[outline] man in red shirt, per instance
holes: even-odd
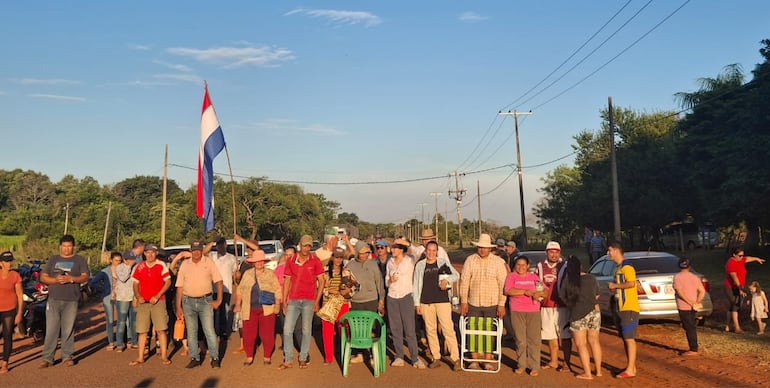
[[[137,311],[136,316],[136,329],[139,336],[138,356],[136,360],[129,362],[130,367],[142,364],[145,359],[145,348],[151,323],[157,334],[160,346],[162,364],[167,366],[171,363],[167,354],[167,342],[168,316],[165,301],[165,294],[171,283],[170,274],[165,263],[157,260],[157,246],[153,244],[146,244],[144,252],[145,260],[138,264],[134,270],[133,279],[134,298],[133,304]]]
[[[313,239],[308,235],[303,235],[300,240],[299,252],[287,259],[285,267],[283,295],[285,295],[283,307],[285,314],[283,337],[284,362],[280,365],[279,369],[292,368],[294,346],[293,341],[286,339],[291,339],[297,322],[297,318],[301,316],[302,334],[299,357],[299,368],[304,369],[308,367],[309,348],[312,336],[312,323],[314,312],[318,311],[323,289],[325,288],[324,269],[320,259],[311,252]]]
[[[560,244],[555,241],[549,241],[546,246],[547,259],[543,262],[537,263],[536,272],[547,293],[541,304],[541,339],[548,343],[550,358],[549,362],[541,368],[544,369],[554,368],[558,371],[568,372],[572,370],[570,361],[572,348],[571,333],[568,328],[569,324],[569,310],[558,295],[559,281],[563,279],[565,262],[561,258]],[[563,354],[564,364],[559,365],[558,352],[560,347]]]

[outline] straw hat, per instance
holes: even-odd
[[[478,247],[487,248],[493,248],[497,246],[493,243],[491,238],[489,234],[481,234],[478,242],[472,242],[473,245]]]

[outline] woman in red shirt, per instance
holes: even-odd
[[[2,326],[3,346],[2,358],[0,360],[0,374],[4,374],[8,372],[8,365],[13,343],[13,332],[14,326],[19,324],[22,318],[23,302],[23,294],[20,275],[15,271],[11,271],[12,263],[14,259],[13,255],[9,250],[0,254],[0,325]]]
[[[724,284],[726,295],[730,304],[727,314],[727,322],[725,326],[725,331],[730,332],[730,323],[731,319],[733,324],[735,333],[739,334],[743,333],[739,323],[738,313],[747,295],[746,290],[746,270],[745,263],[758,262],[762,265],[766,260],[756,257],[750,256],[746,256],[743,249],[739,247],[733,250],[732,256],[728,259],[725,267],[726,277]]]

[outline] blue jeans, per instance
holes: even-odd
[[[210,294],[209,296],[198,298],[183,296],[182,301],[182,305],[187,333],[189,353],[192,360],[200,361],[200,357],[198,345],[198,320],[199,320],[205,336],[211,360],[219,359],[218,339],[214,327],[214,311],[211,305],[213,298]]]
[[[73,359],[74,347],[74,339],[75,335],[74,328],[78,307],[78,301],[69,301],[52,299],[48,299],[46,309],[46,332],[41,359],[53,365],[54,356],[59,338],[61,337],[62,360]]]
[[[291,339],[294,332],[298,317],[301,317],[302,335],[299,357],[299,361],[308,361],[309,351],[312,335],[312,324],[314,312],[314,300],[290,300],[288,304],[283,327],[283,339],[284,361],[290,364],[293,360],[293,349],[294,351],[293,341],[286,339]]]
[[[106,325],[107,340],[109,345],[115,345],[116,341],[115,337],[116,337],[114,330],[114,313],[116,305],[116,301],[111,299],[111,295],[107,294],[102,300],[104,308]]]
[[[136,312],[132,305],[132,301],[117,301],[116,305],[118,312],[118,318],[116,338],[116,346],[120,348],[125,347],[124,338],[127,332],[128,334],[128,342],[133,345],[137,345],[136,320]]]

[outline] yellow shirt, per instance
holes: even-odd
[[[622,289],[617,288],[617,299],[619,311],[632,311],[639,312],[640,310],[638,299],[638,295],[636,286]],[[624,263],[617,267],[615,274],[615,283],[619,284],[628,282],[632,282],[636,283],[636,275],[634,267]]]

